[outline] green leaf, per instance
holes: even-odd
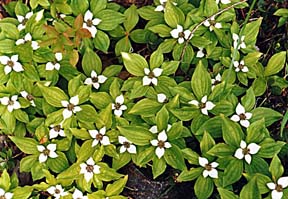
[[[156,122],[157,128],[159,132],[163,130],[167,129],[169,117],[169,113],[165,107],[166,106],[163,106],[160,111],[156,114]]]
[[[158,157],[154,157],[153,161],[152,170],[153,178],[155,179],[160,175],[165,172],[167,165],[166,167],[166,163],[164,159],[162,158],[159,159]]]
[[[98,115],[94,107],[90,105],[82,105],[80,106],[82,110],[76,113],[76,115],[77,119],[83,122],[95,122],[96,120],[97,115]]]
[[[15,41],[13,40],[7,39],[3,39],[2,41],[1,39],[0,46],[0,53],[13,53],[15,44]]]
[[[234,154],[235,150],[228,145],[224,143],[220,143],[216,145],[210,149],[207,153],[210,155],[217,156],[217,157],[221,157],[226,158],[224,157],[230,156]]]
[[[226,143],[233,146],[237,147],[241,146],[240,145],[241,140],[243,140],[244,134],[241,129],[241,128],[238,123],[236,123],[227,118],[223,116],[222,117],[223,122],[222,124],[222,128],[223,138]]]
[[[170,62],[165,62],[163,63],[161,68],[163,69],[163,75],[168,75],[166,76],[174,74],[177,70],[179,66],[180,62],[178,61],[168,61]]]
[[[164,17],[165,21],[170,27],[175,28],[178,26],[176,25],[180,25],[184,24],[185,18],[185,16],[182,11],[171,2],[169,1],[167,1],[167,3],[165,7]]]
[[[256,41],[258,34],[261,23],[263,18],[259,18],[258,20],[248,23],[245,28],[243,32],[244,37],[245,35],[245,40],[244,40],[247,46],[248,45],[252,45],[256,43]]]
[[[24,186],[26,187],[16,187],[18,188],[14,189],[13,194],[13,199],[27,199],[31,194],[33,190],[33,187],[29,186]]]
[[[221,199],[238,199],[239,197],[233,193],[233,192],[223,188],[217,188],[218,191],[220,195]]]
[[[154,135],[148,130],[145,129],[145,128],[138,126],[133,126],[121,127],[119,126],[117,127],[121,134],[123,135],[129,140],[137,145],[142,146],[149,145],[151,140],[154,139]]]
[[[214,184],[212,179],[210,177],[204,178],[201,174],[197,179],[194,186],[194,190],[196,195],[198,199],[206,199],[210,197],[213,192],[214,188]]]
[[[100,74],[102,70],[102,64],[101,60],[98,55],[94,52],[93,51],[92,49],[88,48],[87,48],[83,56],[82,62],[82,66],[85,74],[89,76],[93,70],[98,74]]]
[[[127,164],[131,161],[131,155],[127,152],[125,153],[121,153],[119,154],[119,158],[117,159],[118,158],[113,158],[112,165],[113,168],[117,170],[118,170]]]
[[[39,155],[31,155],[27,156],[21,159],[20,164],[20,172],[30,172],[32,167],[33,167],[36,162],[38,162],[38,159]]]
[[[95,14],[101,10],[105,9],[107,5],[107,0],[91,0],[90,3],[90,7],[92,12]]]
[[[164,158],[167,163],[168,164],[173,167],[173,168],[182,170],[186,169],[186,167],[182,153],[180,149],[177,145],[169,143],[173,146],[170,148],[166,149],[164,154]]]
[[[227,166],[224,171],[223,182],[224,187],[234,183],[238,181],[241,178],[243,170],[243,161],[241,160],[236,159],[232,159]]]
[[[247,133],[246,140],[247,143],[260,143],[264,138],[264,137],[268,135],[269,137],[269,133],[265,126],[265,122],[264,119],[262,119],[252,123],[247,129]]]
[[[192,89],[198,100],[201,100],[203,96],[208,95],[210,95],[209,94],[211,90],[211,78],[209,74],[203,64],[201,60],[196,67],[191,80],[191,85]]]
[[[133,106],[129,112],[129,114],[132,114],[146,116],[152,116],[156,114],[160,109],[162,106],[161,104],[154,100],[153,100],[146,98],[139,101]]]
[[[200,167],[198,168],[193,168],[189,170],[185,170],[181,172],[179,176],[177,178],[177,182],[183,182],[195,180],[197,178],[202,174],[203,170],[204,169]]]
[[[256,199],[260,199],[262,198],[258,188],[257,183],[256,177],[253,177],[242,189],[240,193],[240,199],[246,199],[251,198]]]
[[[200,143],[200,147],[202,154],[206,154],[215,144],[215,142],[214,140],[211,136],[207,131],[205,131],[201,141]]]
[[[69,167],[69,164],[67,159],[64,153],[57,151],[58,157],[56,158],[48,158],[47,163],[48,166],[53,172],[58,173],[62,172],[63,171]]]
[[[246,95],[242,97],[241,101],[243,106],[244,106],[245,110],[248,111],[252,109],[254,107],[255,103],[255,97],[254,92],[252,87],[250,88],[246,91]]]
[[[280,113],[269,108],[261,107],[259,107],[251,111],[252,115],[252,119],[251,117],[250,122],[252,123],[263,118],[265,119],[265,123],[266,127],[269,126],[275,122],[279,120],[283,117]]]
[[[199,115],[199,109],[196,107],[181,107],[183,108],[170,109],[169,111],[176,117],[180,120],[184,121],[188,121],[194,118]]]
[[[158,68],[161,66],[164,60],[164,57],[162,51],[161,53],[161,49],[158,48],[158,49],[151,54],[150,60],[149,64],[150,62],[150,67],[151,69]],[[164,70],[163,67],[162,69]]]
[[[128,175],[125,176],[125,177],[118,180],[112,184],[108,184],[106,188],[107,197],[108,196],[112,196],[119,195],[123,190],[126,184],[128,179]]]
[[[81,129],[73,128],[68,129],[70,130],[70,131],[76,138],[84,140],[91,139],[91,137],[89,133],[88,133],[86,129]]]
[[[124,13],[124,14],[126,18],[124,22],[123,23],[124,27],[126,31],[127,32],[131,32],[131,31],[137,24],[139,20],[139,17],[137,11],[137,7],[134,5],[131,6],[127,9],[126,10]]]
[[[266,80],[264,79],[265,78],[259,77],[255,79],[252,84],[252,87],[254,91],[255,96],[260,96],[264,94],[266,90],[267,85],[266,84]]]
[[[259,153],[258,151],[257,155],[264,158],[271,158],[275,155],[279,153],[282,148],[285,144],[285,142],[278,141],[276,142],[271,138],[267,138],[267,139],[259,145],[261,146]]]
[[[133,53],[128,53],[122,52],[121,54],[123,59],[124,65],[128,72],[133,75],[138,76],[144,76],[144,68],[149,68],[147,61],[140,55]]]
[[[269,60],[266,68],[265,69],[264,75],[266,76],[270,76],[276,74],[282,70],[284,68],[285,64],[286,56],[286,52],[284,51],[277,53],[272,56]]]
[[[37,149],[37,144],[38,144],[35,139],[29,138],[25,138],[15,137],[9,136],[9,137],[16,145],[21,151],[27,154],[37,154],[39,153]]]
[[[125,20],[125,19],[124,15],[118,12],[108,9],[104,9],[96,14],[95,17],[100,18],[102,20],[100,24],[96,27],[98,28],[105,31],[110,31],[114,29]]]
[[[97,109],[103,109],[107,107],[112,101],[111,97],[108,93],[104,92],[93,92],[92,94],[91,92],[90,99],[91,103],[95,105]],[[112,111],[112,108],[111,109]]]
[[[81,162],[85,161],[90,157],[92,156],[95,150],[95,147],[92,148],[92,145],[93,139],[89,140],[88,140],[83,143],[80,148],[76,155],[77,155],[77,162]]]
[[[97,33],[94,39],[93,40],[95,48],[100,50],[106,53],[108,52],[108,49],[110,45],[110,40],[108,35],[102,31],[101,30],[97,30]]]
[[[284,171],[284,167],[282,166],[281,161],[277,155],[275,155],[272,160],[270,164],[269,170],[272,175],[272,178],[278,179],[279,178],[283,175]]]
[[[8,191],[9,190],[11,185],[10,181],[10,177],[6,169],[5,168],[1,175],[0,180],[0,187],[4,189],[4,191]]]
[[[84,0],[80,2],[81,1],[75,0],[71,0],[70,6],[71,6],[73,13],[73,14],[77,16],[77,15],[82,14],[84,15],[84,12],[88,9],[89,5],[89,4],[88,0]]]
[[[42,92],[43,96],[47,103],[48,103],[53,106],[58,107],[63,107],[61,103],[62,100],[68,101],[68,97],[67,96],[64,92],[64,91],[57,87],[46,87],[40,84],[37,84],[41,92]]]

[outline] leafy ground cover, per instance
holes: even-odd
[[[0,198],[10,199],[41,198],[94,198],[98,199],[145,198],[224,198],[288,198],[287,144],[287,103],[287,84],[288,12],[286,1],[264,1],[212,0],[190,1],[185,0],[165,1],[134,0],[126,1],[86,0],[51,0],[1,1],[0,42],[0,116],[0,149]]]

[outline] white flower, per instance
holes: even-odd
[[[203,47],[199,47],[199,50],[196,55],[197,58],[201,58],[205,56],[204,49]]]
[[[164,103],[168,102],[168,98],[167,97],[164,93],[159,93],[161,94],[157,94],[157,101],[160,103]]]
[[[219,28],[223,28],[222,27],[221,23],[215,21],[215,17],[213,16],[209,19],[205,20],[204,25],[204,26],[209,27],[209,30],[212,31],[215,29],[213,28],[221,29]]]
[[[211,79],[212,87],[212,91],[214,89],[217,84],[221,83],[222,78],[220,74],[221,73],[218,73],[215,78],[216,79]]]
[[[125,153],[123,152],[128,151],[129,153],[136,154],[136,146],[132,144],[133,143],[126,138],[127,137],[122,136],[118,136],[118,140],[121,145],[122,143],[122,146],[120,148],[120,153]]]
[[[62,53],[58,52],[59,53],[55,53],[55,55],[56,61],[52,62],[48,62],[46,65],[46,70],[50,71],[56,69],[56,70],[60,70],[60,63],[58,63],[62,60],[63,56],[62,58]]]
[[[55,151],[56,151],[56,144],[48,144],[47,147],[46,147],[42,145],[37,145],[37,149],[40,153],[39,158],[39,162],[42,163],[47,162],[45,161],[49,158],[47,157],[53,158],[57,158],[58,156]]]
[[[232,121],[239,122],[240,120],[240,124],[244,127],[248,128],[250,124],[249,119],[251,119],[252,115],[253,114],[249,112],[245,112],[245,109],[239,102],[236,108],[236,114],[234,114],[231,118]]]
[[[165,13],[165,8],[167,1],[168,0],[160,0],[160,5],[159,5],[153,10],[156,11],[161,11],[159,12],[164,11]],[[173,2],[172,2],[176,7],[177,3]]]
[[[102,19],[96,18],[93,19],[93,13],[89,10],[87,10],[84,16],[84,22],[82,27],[86,29],[88,29],[92,36],[94,38],[97,32],[97,30],[96,26],[100,24],[101,20]]]
[[[80,174],[84,174],[84,179],[85,177],[86,182],[88,182],[93,178],[94,174],[100,174],[100,166],[96,165],[95,164],[95,163],[92,157],[91,157],[85,162],[87,163],[81,163],[80,165],[81,171],[80,169]]]
[[[199,163],[202,167],[206,168],[205,169],[202,174],[203,174],[204,179],[205,178],[209,176],[212,178],[218,178],[218,172],[215,168],[219,165],[217,162],[213,162],[209,164],[208,160],[207,159],[203,157],[199,157]]]
[[[18,97],[17,95],[13,95],[10,100],[9,97],[4,97],[0,98],[0,100],[1,104],[7,106],[7,110],[10,112],[14,111],[12,110],[20,109],[21,107],[20,103],[17,101]]]
[[[64,120],[71,117],[73,114],[74,113],[78,112],[82,110],[81,107],[77,106],[79,103],[79,99],[78,95],[75,96],[70,98],[69,102],[64,100],[62,101],[61,102],[62,106],[65,107],[66,107],[63,111],[62,115],[63,115]]]
[[[185,30],[183,33],[183,27],[181,25],[177,25],[177,28],[172,30],[173,31],[170,31],[171,36],[176,39],[178,39],[178,43],[180,44],[184,43],[185,39],[187,40],[192,38],[193,34],[191,35],[190,36],[191,32],[190,30]]]
[[[22,97],[28,99],[26,100],[30,101],[31,104],[34,108],[36,106],[34,100],[34,96],[30,94],[26,91],[21,91],[20,93]]]
[[[281,199],[283,195],[283,188],[284,190],[287,186],[288,188],[288,177],[280,177],[277,182],[277,184],[272,182],[266,184],[269,189],[272,190],[272,199]]]
[[[215,104],[210,101],[207,101],[207,95],[206,95],[202,97],[201,102],[199,102],[196,100],[192,100],[187,103],[197,106],[201,109],[202,114],[207,115],[208,115],[208,110],[212,110],[215,106]]]
[[[3,199],[1,198],[6,199],[12,199],[13,195],[13,193],[7,192],[5,192],[1,187],[0,190],[0,198]]]
[[[164,69],[158,68],[154,68],[152,71],[148,68],[144,68],[144,71],[145,75],[142,80],[143,84],[143,86],[150,85],[151,83],[156,86],[157,86],[158,82],[157,76],[158,77],[162,74],[163,70]]]
[[[61,196],[65,196],[69,194],[66,192],[64,192],[64,190],[61,185],[55,185],[57,186],[52,186],[47,189],[47,192],[53,196],[56,198],[54,199],[60,199]]]
[[[228,4],[232,2],[229,0],[216,0],[216,2],[218,5],[220,1],[222,4]]]
[[[0,63],[4,65],[5,65],[4,68],[4,72],[6,75],[10,73],[13,69],[15,72],[19,72],[24,71],[22,64],[19,62],[18,61],[18,55],[13,55],[13,57],[12,55],[10,59],[8,56],[0,56]]]
[[[244,60],[241,60],[240,63],[240,65],[238,61],[234,61],[233,63],[235,68],[236,73],[237,72],[241,71],[246,73],[246,72],[250,71],[249,70],[247,66],[245,66]]]
[[[24,44],[25,43],[31,41],[31,46],[33,50],[36,50],[41,47],[39,46],[37,41],[32,41],[32,37],[30,33],[28,33],[23,37],[25,38],[19,39],[16,41],[16,45]]]
[[[245,161],[249,164],[250,164],[252,159],[251,155],[257,154],[260,149],[262,147],[254,143],[251,143],[247,146],[246,142],[242,140],[241,140],[240,144],[240,148],[237,149],[234,155],[236,158],[241,159],[245,158]]]
[[[232,34],[233,42],[233,46],[236,50],[237,47],[237,49],[244,48],[242,49],[246,48],[246,44],[244,42],[245,36],[241,36],[241,38],[240,43],[239,40],[240,38],[238,37],[240,36],[234,33]],[[238,42],[239,42],[239,46],[238,47]]]
[[[123,104],[124,102],[124,97],[121,93],[121,95],[117,96],[115,100],[115,105],[113,102],[112,105],[112,110],[114,110],[114,114],[119,117],[122,115],[123,111],[127,109],[127,106]]]
[[[170,148],[173,146],[168,142],[166,142],[167,138],[167,136],[165,130],[164,130],[158,134],[158,138],[150,141],[150,142],[152,145],[153,146],[157,146],[156,150],[155,151],[156,154],[159,159],[163,156],[165,152],[165,148]]]
[[[76,188],[74,191],[73,196],[72,194],[73,199],[88,199],[88,196],[84,196],[82,192]]]
[[[16,16],[18,20],[19,24],[20,23],[17,28],[18,28],[19,31],[23,30],[23,28],[24,30],[26,26],[26,22],[30,19],[28,18],[31,18],[33,14],[32,10],[31,12],[29,12],[24,16],[18,15]]]
[[[99,142],[103,145],[105,146],[110,144],[109,137],[105,135],[106,133],[106,128],[105,126],[103,127],[98,131],[99,130],[88,130],[91,137],[95,139],[94,140],[92,143],[92,147],[97,146]]]
[[[49,139],[51,139],[55,138],[59,136],[64,137],[66,136],[63,129],[62,130],[62,125],[61,123],[57,125],[50,125],[49,135]]]
[[[91,78],[86,78],[85,82],[83,83],[89,85],[93,85],[94,88],[97,89],[100,87],[100,84],[104,83],[107,79],[108,78],[103,75],[97,75],[97,74],[93,69],[91,73]]]
[[[149,130],[150,132],[154,134],[158,133],[158,129],[156,125],[152,126]],[[167,132],[171,129],[172,125],[168,124],[167,127],[166,132]]]

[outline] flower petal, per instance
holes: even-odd
[[[153,71],[155,77],[158,77],[162,74],[163,70],[164,69],[158,68],[154,68]]]
[[[91,34],[93,38],[94,38],[97,32],[97,28],[94,26],[89,27],[87,28]]]
[[[83,109],[79,106],[75,106],[73,110],[74,113],[79,112]]]
[[[151,84],[152,80],[152,79],[147,76],[144,76],[142,80],[142,85],[145,86],[149,86]]]
[[[49,139],[52,139],[57,137],[59,133],[53,129],[50,129],[49,134]]]
[[[206,104],[206,109],[208,110],[212,110],[215,106],[215,104],[210,101],[207,101]]]
[[[179,37],[178,40],[179,45],[180,44],[184,43],[184,41],[185,41],[183,37]]]
[[[86,172],[85,174],[84,172],[84,177],[87,183],[93,178],[94,173],[90,172]]]
[[[159,140],[163,141],[166,141],[167,140],[167,136],[165,130],[164,130],[158,134],[158,140],[161,141]]]
[[[0,98],[1,105],[2,104],[7,106],[8,105],[10,100],[9,97],[4,97]]]
[[[202,114],[207,115],[208,115],[208,111],[207,108],[202,108],[201,110]]]
[[[123,146],[121,146],[119,151],[121,152],[119,153],[124,153],[125,152],[127,148],[126,147],[122,145]]]
[[[240,70],[243,72],[248,72],[249,70],[247,66],[245,66]]]
[[[252,113],[248,112],[246,112],[245,115],[247,120],[251,119],[252,117]]]
[[[88,20],[92,20],[93,17],[93,13],[89,10],[87,10],[84,16],[84,21],[87,22]]]
[[[52,71],[50,70],[54,70],[54,64],[51,62],[50,62],[46,63],[46,65],[45,70]]]
[[[213,170],[212,168],[210,172],[209,170],[209,176],[212,178],[218,178],[218,171],[217,170],[213,168]]]
[[[205,56],[205,53],[204,55],[203,50],[199,50],[196,55],[197,58],[201,58]]]
[[[110,145],[109,137],[107,136],[103,136],[102,140],[100,141],[102,145],[107,146],[105,145]]]
[[[124,144],[123,143],[128,141],[126,137],[122,136],[118,136],[118,141],[120,144]]]
[[[84,84],[89,85],[93,84],[92,79],[93,78],[86,78],[84,82]]]
[[[176,39],[179,37],[179,33],[181,33],[176,29],[172,29],[174,30],[170,31],[171,36]]]
[[[167,98],[165,94],[161,93],[159,94],[157,94],[157,101],[160,103],[164,103]]]
[[[160,12],[164,10],[164,9],[163,5],[159,5],[153,10],[156,11]]]
[[[88,130],[89,133],[92,138],[96,138],[96,135],[99,133],[98,130]]]
[[[245,161],[249,164],[251,164],[252,158],[250,154],[248,154],[243,157],[245,157]]]
[[[196,100],[192,100],[187,103],[194,105],[198,107],[199,106],[199,102]]]
[[[247,147],[249,149],[249,153],[251,154],[255,154],[258,153],[259,149],[260,151],[261,146],[259,146],[259,145],[254,143],[250,143]]]
[[[43,154],[42,152],[39,156],[39,158],[38,158],[40,163],[42,163],[46,162],[46,161],[48,157],[48,156]]]
[[[152,133],[155,134],[158,132],[157,126],[155,125],[153,126],[148,130]]]
[[[280,177],[277,182],[278,184],[282,186],[282,188],[286,188],[288,185],[288,177]]]
[[[6,193],[5,194],[4,198],[7,199],[12,199],[13,195],[13,193],[8,192]]]
[[[169,142],[165,142],[164,145],[165,148],[171,148],[172,146]]]
[[[5,192],[1,187],[0,189],[0,196],[4,195],[5,193]]]
[[[283,195],[283,192],[278,192],[277,190],[273,190],[271,194],[272,198],[273,199],[281,199]]]
[[[121,110],[114,110],[114,114],[119,117],[122,115],[123,111]]]
[[[95,162],[91,156],[87,161],[86,160],[87,165],[91,165],[94,166],[95,164]]]
[[[192,38],[192,35],[190,36],[191,32],[190,30],[186,30],[184,31],[184,37],[187,40]],[[190,36],[190,37],[189,36]]]
[[[222,28],[222,24],[220,23],[216,23],[215,26],[215,28],[219,28],[218,29]]]
[[[213,162],[210,164],[212,168],[214,168],[218,167],[219,164],[217,162]]]
[[[240,121],[240,117],[237,115],[233,115],[230,119],[235,122],[236,122]]]
[[[247,120],[240,120],[240,124],[244,127],[247,128],[250,126],[250,122]]]
[[[39,152],[43,152],[46,148],[42,145],[37,145],[37,149]]]
[[[151,72],[149,68],[144,68],[144,73],[147,75],[149,75],[150,71]]]
[[[107,80],[107,79],[108,78],[103,75],[99,75],[98,78],[98,82],[102,84],[103,83]]]
[[[57,147],[57,145],[55,144],[49,144],[47,147],[48,150],[49,148],[50,152],[52,151],[55,151]]]
[[[157,78],[153,77],[151,81],[153,85],[157,86],[158,85],[158,81]]]
[[[48,188],[47,191],[49,193],[52,195],[56,193],[55,192],[56,187],[54,186],[52,186]]]
[[[57,158],[58,156],[56,152],[54,152],[50,151],[49,156],[51,158]]]
[[[157,147],[155,151],[156,154],[159,159],[164,155],[165,151],[165,149],[163,148]]]
[[[97,144],[98,146],[99,140],[95,139],[94,139],[92,143],[92,147],[96,146]]]
[[[235,153],[234,156],[238,159],[243,159],[244,157],[243,151],[242,148],[238,148]]]
[[[150,142],[152,146],[158,146],[158,140],[154,139],[155,140],[151,140]]]
[[[207,101],[207,95],[206,95],[202,97],[201,101],[202,103],[206,103]]]
[[[100,24],[100,23],[102,20],[98,18],[96,18],[92,20],[93,25],[95,25],[95,26]]]
[[[74,105],[78,105],[79,103],[79,99],[78,95],[74,96],[70,98],[70,103],[72,103]]]
[[[269,189],[274,190],[276,186],[276,184],[272,182],[268,183],[266,185]]]
[[[132,154],[136,154],[137,153],[136,146],[134,145],[130,145],[130,146],[127,150],[128,152]]]
[[[208,174],[209,176],[209,171],[208,170],[204,170],[202,174],[204,178],[207,178]]]
[[[96,165],[94,165],[93,172],[93,173],[98,174],[100,174],[100,166]]]
[[[209,27],[210,25],[210,24],[209,20],[205,20],[203,24],[204,26]]]
[[[247,145],[245,141],[243,140],[241,140],[240,145],[241,148],[244,149],[248,146]]]
[[[105,126],[103,127],[99,130],[99,132],[101,135],[105,135],[106,131],[106,127]]]
[[[68,110],[69,109],[65,108],[62,113],[64,120],[70,118],[73,114],[73,112]]]
[[[204,157],[199,157],[198,160],[200,166],[204,167],[209,163],[207,159]]]
[[[19,72],[24,71],[24,69],[22,65],[18,62],[14,62],[13,70],[17,72]]]

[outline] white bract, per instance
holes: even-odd
[[[283,188],[284,190],[287,186],[288,188],[288,177],[280,177],[277,182],[278,183],[275,183],[271,182],[266,184],[269,189],[272,190],[271,197],[272,195],[272,199],[281,199],[283,195]]]
[[[65,107],[65,108],[62,113],[64,120],[71,117],[73,114],[74,113],[78,112],[82,110],[81,107],[77,106],[79,103],[79,99],[78,95],[75,96],[70,98],[69,102],[64,100],[62,101],[61,102],[62,106]]]
[[[196,57],[199,58],[203,58],[205,56],[204,49],[203,47],[199,47],[199,51],[197,51]]]
[[[12,199],[13,195],[13,193],[7,192],[5,192],[1,187],[0,190],[0,198],[3,199],[1,198],[6,199]]]
[[[208,115],[208,110],[212,110],[215,106],[215,104],[210,101],[207,101],[207,95],[206,95],[202,97],[201,102],[199,102],[196,100],[192,100],[188,102],[188,103],[196,106],[200,108],[202,113],[202,114],[207,115]]]
[[[18,15],[16,16],[18,20],[19,24],[20,23],[17,27],[20,32],[21,30],[25,29],[26,25],[26,22],[32,17],[33,13],[32,11],[30,12],[29,12],[24,16]]]
[[[97,74],[93,69],[91,73],[91,79],[90,77],[85,79],[84,84],[91,85],[93,85],[94,88],[97,89],[100,87],[100,84],[104,83],[107,79],[108,78],[103,75],[97,75]]]
[[[123,152],[127,151],[132,154],[136,154],[136,146],[132,144],[133,143],[126,138],[127,137],[122,136],[118,136],[118,140],[121,145],[122,143],[122,146],[120,148],[120,153],[125,153]]]
[[[0,56],[0,62],[3,66],[4,64],[4,72],[6,75],[10,73],[13,69],[15,72],[19,72],[24,71],[24,69],[21,63],[19,62],[18,61],[18,55],[12,55],[11,58],[7,56]]]
[[[156,125],[152,126],[149,130],[150,132],[154,134],[158,133],[158,129]],[[166,132],[167,132],[171,129],[172,125],[170,124],[168,124],[167,127]]]
[[[109,137],[105,135],[106,133],[106,127],[102,127],[99,131],[97,130],[88,130],[89,133],[92,138],[94,139],[92,143],[92,147],[96,146],[100,142],[101,144],[105,146],[110,144],[110,142]]]
[[[205,169],[202,174],[204,178],[205,178],[209,176],[212,178],[218,178],[218,171],[214,168],[218,167],[219,164],[216,162],[209,163],[207,159],[203,157],[199,157],[199,165],[205,168]]]
[[[61,185],[55,185],[57,186],[52,186],[47,189],[47,192],[53,196],[54,196],[55,199],[59,199],[63,196],[69,195],[68,194],[68,193],[64,191],[64,190]]]
[[[81,171],[80,169],[80,174],[84,174],[84,179],[85,177],[86,182],[88,182],[93,178],[94,174],[100,174],[100,166],[96,165],[92,157],[91,157],[85,162],[87,163],[81,163],[80,165]]]
[[[49,139],[51,139],[55,138],[59,136],[64,137],[66,136],[63,129],[62,130],[62,125],[61,123],[57,125],[50,125],[49,135]]]
[[[74,198],[72,199],[88,199],[88,196],[84,196],[82,192],[76,188],[73,193],[72,197]]]
[[[114,110],[114,114],[119,117],[124,113],[122,112],[128,108],[126,107],[128,106],[124,105],[124,97],[121,93],[121,95],[117,96],[115,100],[115,105],[113,102],[112,105],[112,110]]]
[[[183,27],[181,25],[177,25],[177,28],[172,30],[173,31],[170,31],[171,36],[176,39],[178,39],[178,43],[180,44],[184,43],[184,41],[192,38],[193,34],[192,35],[190,30],[187,30],[183,31]]]
[[[159,5],[153,10],[156,11],[164,11],[165,13],[165,8],[167,1],[168,0],[160,0],[159,3],[160,1],[160,5]],[[174,2],[171,3],[174,3],[172,4],[176,6],[178,4]]]
[[[216,2],[218,5],[220,1],[222,4],[228,4],[232,2],[229,0],[216,0]]]
[[[252,159],[251,155],[257,154],[261,147],[260,145],[259,147],[259,145],[255,143],[250,143],[247,147],[247,143],[245,141],[241,140],[240,144],[240,148],[237,149],[234,155],[237,159],[241,159],[245,158],[245,161],[249,164],[250,164]]]
[[[212,87],[212,91],[214,89],[217,84],[221,83],[222,78],[220,73],[218,73],[215,78],[211,79]]]
[[[51,71],[55,69],[58,70],[60,70],[60,63],[59,63],[62,59],[63,58],[62,53],[58,52],[59,53],[55,53],[55,57],[56,61],[52,62],[48,62],[46,65],[46,70]]]
[[[168,102],[168,98],[167,97],[164,93],[159,93],[161,94],[157,94],[157,101],[160,103],[164,103]]]
[[[241,71],[245,73],[249,71],[248,67],[246,66],[245,65],[244,60],[241,60],[240,63],[237,61],[235,61],[233,62],[235,69],[236,72],[240,72]]]
[[[100,24],[101,20],[102,19],[96,18],[93,19],[93,13],[89,10],[87,10],[84,16],[84,20],[83,25],[82,27],[88,30],[91,34],[93,38],[94,38],[97,32],[97,30],[96,26]]]
[[[56,144],[48,144],[47,147],[46,147],[42,145],[37,145],[37,149],[40,153],[39,158],[38,158],[40,163],[44,163],[49,158],[47,157],[53,158],[57,158],[58,156],[55,151],[56,151],[56,146],[57,148]]]
[[[12,112],[14,110],[20,109],[21,107],[20,103],[17,101],[18,97],[17,95],[13,95],[11,98],[11,99],[8,97],[4,97],[0,98],[0,100],[1,104],[7,106],[7,110],[10,112]]]
[[[165,149],[173,147],[172,146],[169,142],[165,142],[167,141],[167,136],[165,130],[163,130],[163,131],[159,133],[157,139],[152,140],[149,142],[153,145],[151,146],[155,146],[157,147],[155,151],[156,155],[159,159],[164,155],[165,151]]]
[[[249,119],[251,119],[252,115],[252,113],[248,112],[246,112],[244,107],[239,103],[238,104],[236,108],[236,114],[234,114],[231,118],[232,121],[239,122],[240,120],[240,123],[242,126],[248,128],[250,124]]]
[[[143,86],[149,85],[153,84],[153,85],[157,86],[158,82],[158,79],[157,78],[162,74],[163,70],[164,69],[158,68],[154,68],[152,71],[148,68],[144,68],[144,71],[145,75],[142,80],[143,84]]]
[[[28,99],[26,100],[30,101],[30,103],[34,108],[36,106],[34,100],[34,96],[30,94],[26,91],[21,91],[20,93],[22,97]]]
[[[243,49],[246,48],[246,45],[244,41],[245,37],[246,36],[241,36],[241,39],[238,37],[240,36],[234,33],[232,34],[233,42],[233,47],[238,49],[243,48]],[[239,41],[239,46],[238,44]],[[238,40],[240,39],[240,41]]]
[[[209,30],[212,31],[215,29],[213,28],[221,29],[219,28],[223,28],[222,27],[221,23],[215,21],[215,17],[213,16],[209,19],[205,20],[204,25],[204,26],[209,27]]]
[[[36,50],[41,47],[39,46],[37,41],[32,41],[32,37],[30,33],[28,33],[23,37],[25,38],[19,39],[16,41],[16,45],[25,44],[27,42],[31,41],[31,46],[33,50]]]

